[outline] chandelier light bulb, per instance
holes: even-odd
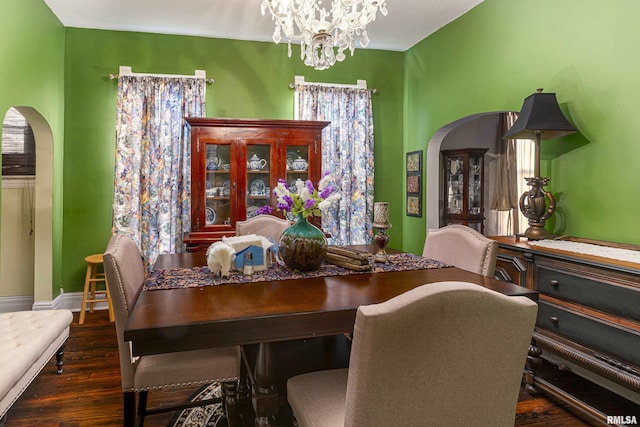
[[[275,43],[280,43],[284,38],[288,45],[288,56],[291,57],[291,42],[300,43],[301,59],[306,65],[311,66],[318,70],[326,69],[334,65],[336,61],[343,61],[345,57],[344,50],[349,49],[352,56],[354,53],[356,40],[364,48],[370,43],[366,30],[366,25],[375,20],[378,10],[382,15],[387,16],[386,0],[332,0],[330,10],[324,8],[321,0],[262,0],[261,11],[264,16],[269,11],[276,26],[272,37]]]

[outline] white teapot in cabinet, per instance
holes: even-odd
[[[248,169],[253,170],[259,170],[263,169],[266,165],[267,161],[264,159],[259,158],[255,153],[249,160],[247,164]]]
[[[308,162],[304,159],[302,157],[298,157],[298,158],[292,161],[291,168],[294,170],[299,171],[303,171],[307,169],[308,167]]]

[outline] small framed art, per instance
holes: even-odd
[[[422,217],[422,150],[417,151],[407,152],[406,157],[406,215],[411,216]]]

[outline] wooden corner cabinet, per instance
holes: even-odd
[[[274,215],[283,216],[275,210],[276,202],[271,190],[276,186],[279,179],[285,179],[288,184],[298,179],[311,180],[315,183],[321,178],[322,130],[330,122],[318,121],[200,118],[185,118],[191,128],[191,231],[183,237],[188,251],[202,250],[223,237],[235,235],[235,222],[254,217],[261,206],[270,205],[274,210]]]
[[[444,186],[443,191],[444,201],[441,225],[460,224],[466,225],[481,233],[484,233],[484,155],[488,149],[462,149],[458,150],[442,150],[443,160]]]
[[[496,270],[505,280],[539,291],[539,308],[526,374],[527,389],[533,393],[540,391],[564,402],[593,421],[604,424],[609,416],[629,413],[607,413],[559,386],[554,375],[538,375],[542,360],[560,369],[569,371],[623,398],[630,408],[640,409],[640,263],[537,246],[534,242],[503,236],[491,238],[500,243]],[[619,244],[569,237],[561,239],[580,244],[595,245],[603,253],[613,247],[640,252],[640,246]]]

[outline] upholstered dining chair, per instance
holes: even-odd
[[[111,237],[103,257],[105,270],[114,308],[124,403],[124,426],[143,425],[145,416],[163,412],[169,412],[189,407],[185,405],[164,406],[160,408],[150,409],[146,407],[148,391],[172,388],[188,385],[220,382],[223,396],[201,404],[223,403],[225,408],[230,426],[236,425],[237,413],[237,387],[240,370],[241,355],[239,346],[141,356],[133,359],[129,343],[124,340],[123,334],[130,312],[134,306],[145,278],[145,271],[141,255],[138,248],[132,240],[122,235],[116,235]],[[137,416],[136,421],[136,396],[139,392]]]
[[[458,224],[454,224],[437,229],[428,230],[422,256],[449,264],[459,268],[493,278],[495,273],[498,244],[470,227]]]
[[[258,215],[243,221],[236,221],[236,235],[240,236],[250,234],[255,234],[271,238],[277,244],[284,230],[291,225],[290,221],[271,215]]]
[[[537,304],[526,297],[510,297],[474,284],[459,282],[437,282],[416,288],[383,303],[361,307],[357,310],[349,369],[318,371],[293,377],[287,381],[287,398],[300,427],[348,426],[352,427],[401,426],[513,426],[522,375],[537,313]]]

